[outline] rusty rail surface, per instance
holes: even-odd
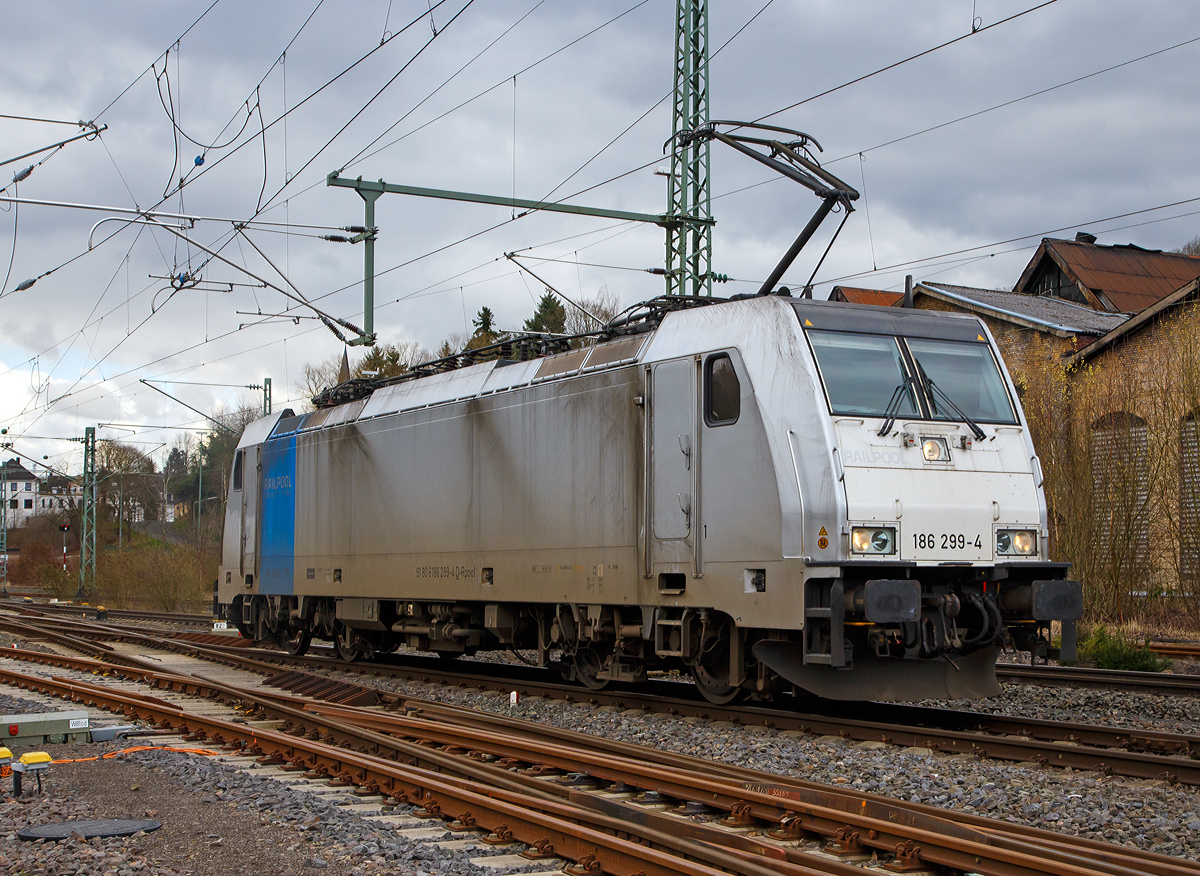
[[[524,696],[538,696],[726,720],[741,724],[770,726],[821,735],[835,735],[858,741],[880,741],[904,747],[920,747],[950,754],[965,754],[1146,779],[1200,786],[1200,736],[1104,727],[887,704],[872,704],[870,709],[890,720],[864,720],[845,714],[817,714],[764,706],[715,706],[707,702],[676,696],[649,695],[632,691],[590,691],[562,683],[515,681],[438,665],[433,670],[376,663],[349,663],[330,657],[293,658],[283,652],[256,649],[250,653],[237,653],[245,649],[202,645],[71,620],[66,626],[80,635],[111,636],[268,673],[275,666],[303,665],[365,674],[382,675],[503,690],[517,690]],[[26,635],[46,628],[40,621],[23,621]],[[838,708],[848,713],[857,706],[842,703]],[[98,651],[93,656],[112,659]]]
[[[212,614],[200,614],[113,609],[104,609],[110,619],[120,619],[151,620],[167,623],[210,627],[213,622]],[[77,616],[84,614],[94,617],[98,607],[94,605],[56,604],[42,603],[28,604],[16,602],[14,603],[0,603],[0,607],[27,612],[36,612],[48,615],[60,615]]]
[[[1139,693],[1178,697],[1200,697],[1200,675],[1091,669],[1075,667],[1049,666],[1031,666],[1015,664],[997,664],[997,675],[1001,682],[1015,684],[1034,684],[1043,686],[1102,689],[1115,689],[1133,693]]]
[[[1159,643],[1151,642],[1147,647],[1152,651],[1161,655],[1171,657],[1180,657],[1192,659],[1200,659],[1200,644],[1190,643]]]
[[[158,685],[232,698],[289,719],[291,734],[320,737],[325,743],[349,744],[374,755],[391,746],[389,757],[409,758],[427,768],[473,780],[496,781],[496,768],[524,766],[527,775],[568,772],[571,786],[603,780],[729,811],[726,821],[745,826],[775,824],[775,839],[800,840],[811,834],[834,840],[849,855],[867,848],[895,854],[899,865],[937,864],[983,873],[1153,873],[1162,876],[1200,872],[1196,865],[1105,844],[1078,840],[974,817],[969,824],[930,807],[921,807],[644,749],[445,706],[426,703],[421,707],[435,718],[389,715],[365,709],[310,703],[301,710],[258,694],[188,676],[133,672],[138,678]],[[627,828],[630,821],[659,832],[673,830],[707,842],[727,843],[735,834],[708,835],[712,830],[561,786],[557,792],[576,805],[594,810]],[[782,854],[779,849],[741,837],[729,851],[744,855]],[[102,701],[112,694],[86,682],[68,685],[71,697]],[[229,725],[217,728],[216,737],[203,718],[200,728],[184,728],[218,742],[230,742]],[[790,848],[774,863],[773,872],[784,872],[777,864],[812,862],[812,857]],[[544,798],[548,785],[542,780],[525,778],[525,792]],[[506,769],[497,786],[522,793]],[[98,662],[76,660],[71,666],[97,672]],[[525,725],[521,733],[501,732],[499,726]],[[24,651],[40,662],[54,662],[52,656]],[[387,732],[418,740],[414,744],[390,739]],[[128,715],[128,698],[111,697]],[[532,738],[549,734],[561,738],[541,743]],[[476,760],[494,758],[498,766],[476,764]],[[127,668],[108,666],[113,673],[130,674]],[[491,725],[483,729],[467,726],[474,722]],[[439,746],[443,753],[430,752],[429,745]]]

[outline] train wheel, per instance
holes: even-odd
[[[698,690],[709,701],[718,705],[725,705],[737,699],[743,691],[740,687],[729,683],[730,673],[730,650],[727,636],[732,632],[730,625],[723,625],[721,629],[721,633],[710,645],[711,650],[706,651],[698,662],[691,667],[691,674]],[[737,630],[732,630],[735,635]]]
[[[307,652],[311,642],[312,635],[311,630],[305,627],[289,627],[281,633],[281,644],[287,653],[296,657],[302,656]]]
[[[348,662],[355,662],[369,657],[362,640],[352,629],[340,623],[335,636],[335,645],[340,658]]]
[[[608,686],[609,679],[599,677],[599,673],[603,670],[604,656],[592,647],[580,647],[573,656],[573,667],[575,679],[591,690],[600,690]]]
[[[705,699],[714,704],[723,705],[730,703],[737,699],[742,692],[741,687],[727,684],[728,674],[727,670],[721,677],[713,674],[707,666],[692,666],[691,672],[695,685]]]

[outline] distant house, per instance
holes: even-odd
[[[0,463],[6,488],[3,501],[5,502],[8,528],[23,527],[36,512],[39,498],[39,479],[23,466],[18,459],[13,458]]]
[[[1134,245],[1100,245],[1092,235],[1080,233],[1074,240],[1044,239],[1009,293],[926,281],[914,286],[913,307],[976,314],[987,324],[1021,392],[1043,468],[1056,556],[1074,562],[1074,574],[1084,581],[1090,604],[1108,619],[1123,618],[1139,592],[1196,593],[1200,583],[1200,257],[1145,249]]]
[[[1090,345],[1128,320],[1127,315],[1102,312],[1061,298],[1026,295],[934,282],[922,282],[913,287],[914,308],[971,313],[981,317],[995,338],[1003,359],[1019,385],[1023,384],[1026,376],[1038,370],[1048,362],[1063,362],[1066,356]]]
[[[77,481],[60,475],[51,475],[41,482],[37,513],[51,516],[65,512],[77,507],[82,495],[81,487]]]
[[[828,300],[847,303],[866,304],[880,306],[894,306],[899,304],[904,298],[905,293],[845,286],[834,286]]]
[[[1139,313],[1200,276],[1200,257],[1141,248],[1132,244],[1100,245],[1092,235],[1080,232],[1074,240],[1044,238],[1013,289],[1016,294],[1033,295],[1069,301],[1100,311],[1130,314]]]

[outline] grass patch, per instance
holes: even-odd
[[[1111,634],[1105,626],[1098,626],[1079,644],[1079,654],[1081,659],[1094,663],[1098,669],[1161,672],[1171,667],[1171,660],[1160,657],[1149,649],[1147,640],[1139,645],[1122,636]]]

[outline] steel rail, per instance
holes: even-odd
[[[1154,694],[1168,696],[1200,697],[1200,676],[1163,673],[1092,669],[1076,667],[1046,666],[1033,667],[1019,664],[998,664],[996,668],[998,678],[1004,683],[1035,684],[1044,686],[1107,689],[1120,689],[1130,692]]]
[[[548,736],[576,747],[591,747],[654,762],[666,760],[689,774],[706,772],[743,783],[736,790],[755,788],[780,798],[821,803],[844,812],[851,811],[897,821],[897,808],[906,824],[922,823],[945,830],[947,814],[933,807],[903,803],[871,795],[844,792],[826,786],[620,743],[488,714],[407,697],[405,704],[411,712],[433,713],[441,724],[452,722],[506,727],[517,726],[525,735]],[[1148,853],[1006,823],[955,813],[952,820],[992,835],[991,844],[1019,852],[1032,843],[1040,847],[1039,853],[1061,864],[1083,862],[1095,872],[1135,872],[1168,876],[1195,876],[1196,865]],[[10,651],[5,654],[36,662],[94,671],[106,670],[189,693],[230,693],[226,688],[195,677],[134,670],[86,658],[70,658],[29,651]],[[758,855],[779,851],[734,834],[722,833],[717,842]],[[639,822],[679,834],[682,823],[671,817],[639,812]],[[595,797],[571,798],[584,804],[628,819],[628,811]],[[687,826],[684,834],[711,841],[704,826]],[[835,835],[844,842],[855,846],[853,834],[840,827]],[[347,709],[346,716],[365,715],[370,719],[380,718],[377,712]],[[431,765],[442,773],[448,771],[445,760]],[[1099,862],[1112,866],[1096,869]],[[296,698],[283,697],[291,705]],[[425,761],[423,747],[417,751]],[[323,709],[310,703],[307,708]],[[451,744],[451,750],[464,751]]]
[[[858,741],[881,741],[898,746],[926,748],[948,754],[965,754],[1146,779],[1158,779],[1200,786],[1200,762],[1186,755],[1200,750],[1200,737],[1151,731],[1118,729],[973,713],[944,712],[943,719],[980,724],[982,731],[954,730],[931,726],[915,727],[898,724],[759,707],[721,707],[693,700],[659,697],[625,691],[590,691],[564,684],[517,682],[439,668],[435,672],[376,664],[347,663],[329,658],[291,658],[275,652],[257,652],[253,656],[288,666],[300,661],[310,666],[367,674],[384,674],[445,683],[447,677],[464,685],[519,691],[522,696],[536,696],[645,709],[789,729],[820,735],[836,735]],[[224,660],[240,660],[240,656],[218,646],[202,648],[207,652],[225,650]],[[930,718],[937,710],[912,713]],[[1021,735],[989,735],[987,731]]]
[[[900,831],[894,822],[805,802],[783,800],[765,790],[725,785],[718,781],[664,769],[650,777],[656,786],[673,789],[677,798],[694,800],[697,794],[732,812],[734,820],[753,827],[757,818],[781,824],[780,837],[799,840],[807,833],[840,837],[849,849],[869,848],[894,854],[910,866],[925,862],[997,876],[1013,876],[1020,873],[1057,873],[1072,876],[1102,872],[1117,874],[1145,872],[1094,861],[1073,861],[1061,856],[1048,861],[1042,849],[994,848],[986,835],[958,827],[937,817],[939,831],[909,823]],[[178,708],[142,698],[116,694],[97,685],[56,679],[32,678],[0,670],[0,676],[43,689],[56,688],[58,694],[120,708],[127,714],[164,721],[179,720],[187,733],[221,744],[246,732],[259,750],[265,741],[278,747],[269,757],[295,761],[297,748],[310,751],[315,743],[296,746],[294,737],[272,731],[238,729],[239,725],[212,718],[190,715]],[[431,814],[431,797],[440,808],[446,790],[428,777],[446,777],[413,766],[403,781],[419,783],[396,794],[395,776],[382,786],[373,776],[370,761],[391,762],[367,755],[346,757],[343,750],[335,747],[332,766],[326,763],[330,754],[322,751],[310,767],[339,770],[339,778],[421,804]],[[607,811],[635,811],[634,819],[617,819],[618,830],[628,832],[631,824],[645,824],[645,813],[610,801]],[[767,872],[815,872],[807,867],[793,870],[794,860],[775,861]],[[735,872],[754,872],[753,861],[743,852],[735,856],[742,862]],[[524,806],[546,811],[562,804],[526,800]],[[477,823],[480,813],[472,811],[457,818],[459,824]],[[477,800],[448,795],[453,803],[479,805]],[[359,734],[378,750],[379,743],[374,734]],[[571,802],[581,802],[580,792],[571,791]],[[802,853],[792,853],[787,858],[808,858]],[[487,771],[488,765],[474,766],[475,771]],[[241,695],[251,700],[260,699],[243,691]],[[275,706],[278,711],[295,711],[286,707]],[[583,821],[576,812],[572,820]],[[594,765],[606,768],[601,760]]]
[[[1200,761],[1186,756],[1200,749],[1200,737],[1133,730],[1122,730],[1029,719],[879,705],[872,708],[887,708],[903,720],[949,721],[979,725],[978,731],[857,719],[846,716],[809,714],[759,707],[722,707],[677,698],[665,699],[631,692],[583,691],[570,685],[505,681],[441,668],[434,672],[418,673],[428,680],[444,682],[448,675],[462,682],[506,689],[513,687],[525,694],[646,708],[709,717],[715,714],[740,723],[758,724],[865,741],[881,741],[900,746],[929,748],[943,753],[967,754],[1141,778],[1200,785]],[[323,658],[292,658],[280,652],[256,652],[253,658],[229,652],[240,649],[193,645],[134,633],[138,641],[200,656],[223,655],[220,659],[239,665],[248,659],[262,672],[263,656],[287,665],[298,662],[351,671],[412,676],[414,670],[377,664],[359,664]],[[117,628],[97,628],[96,634],[132,635]],[[991,736],[988,732],[1020,735]]]
[[[50,665],[61,665],[86,671],[109,671],[166,689],[236,701],[241,705],[252,700],[256,710],[279,714],[279,703],[289,707],[303,706],[311,701],[272,692],[265,697],[191,676],[183,676],[110,665],[88,658],[60,658],[42,652],[5,651],[4,655]],[[575,791],[548,784],[534,777],[521,775],[464,760],[457,756],[387,738],[383,745],[408,758],[412,763],[445,775],[456,775],[544,799],[569,799]],[[797,858],[778,846],[739,835],[687,823],[671,817],[639,812],[635,822],[665,834],[657,840],[669,847],[675,843],[674,836],[704,841],[756,859],[765,857],[781,861]],[[381,741],[372,734],[356,734],[339,725],[317,724],[295,709],[288,709],[282,717],[299,720],[286,722],[287,732],[345,746],[354,742],[360,751]],[[587,798],[587,807],[610,817],[623,816],[622,822],[629,821],[629,813]],[[821,871],[852,876],[859,870],[831,865]],[[622,823],[619,830],[628,832],[628,826]]]
[[[175,612],[160,612],[136,610],[110,609],[105,608],[106,612],[110,618],[124,618],[146,620],[155,620],[167,623],[178,623],[190,625],[210,626],[214,619],[209,615]],[[23,614],[34,612],[56,615],[60,614],[77,615],[84,613],[95,613],[97,606],[68,605],[62,604],[40,604],[30,605],[22,603],[1,606],[14,609]]]
[[[773,794],[793,799],[799,794],[819,794],[830,806],[886,817],[897,809],[897,800],[863,792],[849,792],[824,784],[764,772],[678,753],[629,744],[551,726],[411,697],[405,705],[410,714],[423,715],[442,723],[459,723],[493,729],[519,728],[524,732],[563,743],[628,756],[636,756],[687,771],[705,771],[754,786],[765,787]],[[1200,868],[1200,864],[1084,838],[1052,833],[1027,826],[956,812],[951,816],[937,807],[900,801],[906,814],[939,819],[950,817],[957,823],[993,834],[998,842],[1018,841],[1046,843],[1053,837],[1048,853],[1063,854],[1064,847],[1077,854],[1086,854],[1092,858],[1161,874],[1195,874]]]
[[[619,753],[636,761],[674,760],[673,769],[689,777],[700,771],[728,777],[740,783],[733,788],[734,796],[743,796],[744,789],[765,789],[773,796],[812,802],[814,794],[822,804],[830,804],[839,811],[873,815],[895,821],[897,806],[907,811],[915,807],[871,795],[848,794],[831,788],[676,755],[652,751],[551,728],[534,727],[535,735],[554,735],[558,750],[565,739],[568,753],[585,747]],[[310,704],[305,708],[367,727],[408,733],[426,744],[436,742],[452,751],[465,752],[482,740],[496,739],[497,726],[518,726],[525,737],[530,735],[528,723],[410,698],[405,704],[411,712],[433,713],[437,721],[431,734],[425,722],[382,715],[374,711]],[[974,828],[995,835],[992,841],[1018,851],[1033,842],[1060,864],[1078,862],[1081,856],[1094,871],[1099,861],[1116,867],[1115,873],[1132,864],[1139,872],[1167,874],[1197,873],[1195,865],[1182,867],[1171,859],[1095,842],[1049,834],[1028,827],[1018,832],[1015,827],[974,817]],[[207,688],[210,696],[213,692],[230,693],[224,687],[191,677],[164,676],[153,672],[141,674],[157,683],[194,692]],[[947,814],[932,807],[920,807],[915,815],[906,811],[904,820],[908,825],[923,823],[946,833]],[[444,725],[451,723],[479,724],[488,728],[485,734],[466,737],[446,735]],[[630,775],[612,780],[636,782],[640,786],[654,784],[656,790],[664,790],[660,782],[648,782],[644,775]],[[559,762],[558,768],[596,772],[589,764]],[[517,738],[518,750],[501,752],[529,762],[529,753]],[[31,655],[40,662],[58,663],[53,657],[35,652],[18,652]],[[67,665],[95,668],[100,662],[76,659]],[[557,755],[553,750],[548,757],[545,752],[535,752],[542,761],[553,761]],[[445,761],[432,765],[442,772],[448,771]],[[125,675],[131,674],[125,668],[108,667]],[[956,823],[972,817],[955,814]],[[537,770],[544,770],[548,764],[540,763]]]
[[[82,701],[174,729],[211,744],[232,745],[260,756],[263,763],[290,764],[420,808],[418,814],[452,819],[451,829],[483,828],[499,839],[516,839],[553,856],[572,859],[584,873],[609,873],[618,876],[683,874],[687,876],[715,876],[727,870],[759,876],[790,874],[797,876],[831,872],[777,860],[762,865],[744,854],[713,847],[708,844],[659,834],[652,830],[636,831],[633,822],[617,820],[573,805],[448,776],[415,766],[401,765],[382,756],[350,750],[327,743],[193,713],[149,698],[114,692],[100,686],[58,678],[30,677],[0,669],[0,680],[76,701]],[[615,835],[616,831],[675,848],[674,854]],[[394,740],[381,739],[385,746]]]
[[[576,748],[585,748],[672,767],[690,774],[703,772],[742,783],[741,787],[766,789],[771,795],[787,799],[818,800],[830,807],[895,820],[898,805],[909,819],[927,819],[936,824],[946,823],[946,811],[920,804],[901,803],[876,795],[846,792],[824,785],[598,738],[570,731],[401,695],[390,694],[393,707],[403,705],[411,716],[430,716],[438,725],[459,724],[486,729],[489,733],[517,731]],[[1199,868],[1195,864],[1092,840],[1050,833],[1026,826],[995,821],[962,813],[953,813],[953,821],[993,836],[992,842],[1003,846],[1037,844],[1056,860],[1067,862],[1083,856],[1085,860],[1128,867],[1160,876],[1193,876]],[[203,692],[213,696],[213,686],[201,679],[147,670],[118,667],[88,658],[75,658],[30,651],[5,651],[6,655],[29,661],[95,672],[112,671],[155,685],[194,694]],[[387,731],[391,718],[370,710],[342,709],[331,713],[340,718],[360,722],[377,722]],[[307,675],[307,688],[351,687]],[[304,705],[302,698],[271,694],[272,698],[293,705]],[[309,703],[305,708],[328,714],[330,706]],[[272,681],[285,684],[288,676],[304,676],[294,671]],[[433,765],[445,771],[445,763]]]
[[[1200,644],[1192,643],[1152,643],[1147,646],[1153,652],[1167,656],[1172,656],[1192,658],[1200,658]]]

